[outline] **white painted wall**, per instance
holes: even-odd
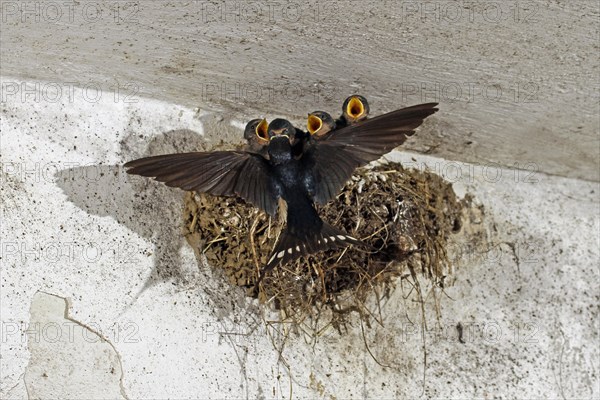
[[[203,2],[144,2],[135,7],[121,3],[2,2],[1,7],[2,104],[0,109],[2,163],[0,304],[2,333],[0,392],[2,398],[81,397],[81,382],[89,382],[89,398],[403,398],[421,396],[444,398],[599,398],[598,309],[598,113],[597,2],[463,2],[455,21],[435,14],[452,10],[447,2],[335,2],[290,3],[299,7],[298,18],[274,9],[271,17],[217,17],[213,6]],[[292,370],[280,363],[259,317],[265,313],[208,268],[200,268],[180,234],[182,195],[179,191],[125,176],[118,165],[138,155],[202,148],[204,142],[240,142],[242,122],[259,114],[288,116],[299,123],[312,108],[338,109],[340,100],[355,90],[369,96],[374,114],[440,96],[441,110],[407,146],[430,156],[394,152],[392,159],[426,164],[442,172],[459,159],[462,174],[449,176],[460,193],[470,192],[485,206],[490,246],[499,244],[494,255],[464,254],[443,303],[442,336],[427,332],[428,365],[423,386],[422,340],[406,319],[417,320],[418,307],[405,303],[398,289],[383,307],[386,326],[367,329],[366,340],[374,354],[392,367],[378,366],[365,349],[359,325],[342,338],[329,331],[315,347],[293,336],[284,355]],[[503,89],[498,101],[465,91],[455,102],[441,88]],[[497,167],[497,180],[466,161],[530,167],[532,176]],[[466,344],[458,343],[452,328],[459,321],[466,327]],[[513,94],[516,88],[537,93],[530,103]],[[48,3],[57,5],[63,14],[56,20]],[[499,23],[491,13],[497,6],[503,11]],[[248,7],[273,3],[244,2]]]

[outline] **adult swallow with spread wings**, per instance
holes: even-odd
[[[298,157],[293,152],[300,139],[290,121],[275,118],[268,126],[268,158],[260,154],[247,151],[222,151],[173,154],[149,157],[131,161],[125,164],[128,173],[154,178],[168,186],[216,195],[240,197],[275,217],[279,198],[287,202],[287,224],[279,239],[263,273],[277,266],[302,256],[333,248],[362,243],[358,240],[324,222],[319,216],[315,208],[315,203],[324,204],[337,195],[356,168],[376,159],[403,143],[426,118],[437,111],[437,103],[427,103],[398,110],[327,133],[327,140],[317,141],[306,147]]]

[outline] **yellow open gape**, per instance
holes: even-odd
[[[365,107],[360,99],[356,97],[352,97],[348,103],[346,109],[346,114],[355,119],[357,119],[361,117],[365,111]]]
[[[307,123],[307,129],[311,135],[317,134],[322,127],[323,124],[322,119],[314,115],[309,114],[308,116]]]
[[[268,134],[267,129],[268,131],[268,124],[266,120],[267,119],[262,119],[255,129],[255,132],[259,140],[259,143],[268,143],[269,141]]]

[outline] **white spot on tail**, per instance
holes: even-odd
[[[291,248],[290,248],[287,250],[288,254],[292,254],[293,249]]]
[[[277,258],[282,258],[284,256],[285,252],[285,250],[283,250],[278,253],[277,254]]]
[[[329,239],[325,238],[323,239],[326,244],[328,241],[328,240]]]
[[[270,263],[275,259],[276,255],[277,254],[273,254],[271,258],[269,259],[268,264],[272,264]]]
[[[300,247],[298,244],[296,247],[296,251],[300,252]]]
[[[346,239],[345,236],[341,235],[337,235],[337,238],[343,241],[344,240]]]
[[[336,237],[335,239],[335,236],[331,236],[330,239],[331,241],[335,241]]]

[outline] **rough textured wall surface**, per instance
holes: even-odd
[[[0,278],[0,398],[17,398],[305,398],[599,398],[598,299],[599,288],[598,257],[598,3],[593,1],[466,2],[247,2],[1,1],[0,6],[1,105]],[[299,124],[315,107],[334,111],[349,92],[359,92],[370,98],[374,114],[423,101],[441,101],[442,107],[403,148],[429,155],[394,153],[388,157],[410,166],[429,167],[451,181],[459,194],[470,193],[486,208],[482,227],[490,236],[485,248],[463,249],[441,301],[440,319],[436,318],[432,296],[427,299],[429,331],[419,328],[420,309],[400,286],[382,306],[383,324],[361,331],[358,323],[343,337],[330,329],[314,344],[301,335],[290,335],[282,359],[272,343],[282,339],[261,320],[274,318],[208,266],[200,266],[181,234],[182,192],[124,174],[121,164],[135,157],[240,142],[243,122],[256,115],[287,116]],[[463,326],[463,341],[458,340],[457,324]]]
[[[386,157],[408,167],[429,168],[450,180],[461,197],[468,191],[486,211],[479,223],[488,240],[454,250],[455,273],[447,279],[444,292],[426,294],[428,330],[422,330],[420,308],[408,283],[400,281],[380,307],[382,325],[374,323],[362,333],[358,321],[342,336],[333,329],[324,330],[316,343],[300,332],[289,334],[281,359],[278,352],[286,326],[264,323],[276,319],[269,307],[260,307],[212,267],[199,264],[182,234],[183,192],[149,180],[124,174],[122,163],[142,155],[167,153],[201,145],[208,135],[211,119],[188,108],[142,98],[125,106],[106,99],[93,104],[84,101],[53,103],[7,101],[2,107],[2,205],[0,314],[2,322],[0,398],[299,398],[432,398],[599,398],[598,299],[598,184],[539,173],[475,166],[433,157],[394,152]],[[464,327],[461,342],[456,327]],[[241,137],[240,127],[230,131]]]
[[[550,0],[493,2],[489,1],[320,1],[298,2],[251,1],[221,1],[73,2],[20,2],[3,0],[2,5],[2,34],[0,38],[3,74],[22,78],[120,90],[119,100],[131,99],[133,94],[143,94],[191,107],[213,107],[225,118],[281,114],[301,117],[316,108],[337,111],[344,96],[357,91],[369,97],[375,114],[424,101],[443,102],[439,126],[410,144],[413,150],[479,164],[499,163],[508,167],[542,171],[551,174],[597,181],[599,177],[598,151],[599,120],[598,3],[593,1],[562,2]],[[19,88],[9,87],[4,93],[19,93]]]

